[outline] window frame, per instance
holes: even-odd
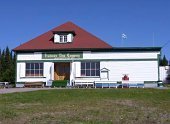
[[[25,70],[25,76],[28,77],[43,77],[44,75],[44,63],[40,63],[36,62],[38,63],[26,63]]]
[[[87,62],[81,62],[80,67],[80,73],[81,77],[100,77],[100,62],[91,62],[87,61],[89,62],[85,61]],[[93,69],[92,67],[93,65]]]
[[[60,39],[59,43],[67,43],[68,41],[68,36],[65,34],[61,34],[63,35],[59,35]]]

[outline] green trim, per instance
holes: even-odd
[[[15,55],[16,53],[16,56],[15,65],[16,63],[15,68],[15,82],[17,82],[17,64],[18,56],[16,52]]]
[[[18,60],[17,63],[22,62],[28,62],[30,63],[33,62],[31,63],[36,62],[71,62],[75,60]]]
[[[152,84],[150,83],[154,84],[158,82],[157,81],[144,81],[144,84]]]
[[[25,82],[17,82],[14,84],[25,84]]]
[[[69,60],[17,60],[17,63],[22,62],[67,62],[82,61],[158,61],[158,58],[154,59],[83,59]]]
[[[34,52],[40,52],[55,51],[92,51],[99,52],[97,51],[108,52],[120,52],[135,51],[161,51],[161,47],[114,47],[110,48],[77,48],[59,49],[55,50],[57,49],[38,49],[40,50],[33,49],[17,50],[14,49],[12,50],[18,53]]]

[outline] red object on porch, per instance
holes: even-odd
[[[122,78],[122,80],[129,80],[129,79],[128,75],[125,74]]]

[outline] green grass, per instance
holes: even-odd
[[[78,124],[96,124],[129,123],[142,124],[146,123],[150,124],[155,123],[170,123],[170,90],[146,89],[53,89],[55,90],[43,91],[38,91],[21,93],[5,94],[0,94],[0,123],[17,124],[38,124],[36,123],[51,124],[69,123]]]

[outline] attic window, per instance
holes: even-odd
[[[69,43],[73,42],[74,36],[76,35],[74,31],[53,31],[54,37],[54,43]]]
[[[60,37],[60,43],[66,43],[68,38],[67,39],[67,35],[59,35]]]

